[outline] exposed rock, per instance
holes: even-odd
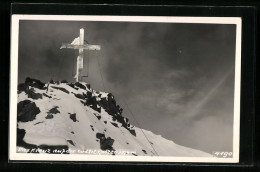
[[[103,150],[114,150],[112,146],[115,140],[110,137],[106,138],[104,134],[100,133],[97,133],[96,135],[96,139],[97,137],[100,141],[100,148]]]
[[[37,151],[37,147],[36,145],[26,143],[23,139],[26,133],[27,132],[23,129],[21,129],[17,128],[17,146],[25,148],[25,149],[29,149],[28,153],[40,153]],[[32,150],[36,150],[36,151],[30,151]]]
[[[94,130],[94,129],[92,125],[90,125],[90,126],[92,130],[93,132]]]
[[[106,98],[100,98],[102,99],[98,102],[101,107],[110,115],[112,116],[112,120],[121,123],[123,127],[127,129],[132,135],[136,136],[135,130],[130,128],[131,127],[130,123],[128,119],[122,116],[123,109],[118,105],[117,105],[113,95],[110,92],[107,96],[107,100]]]
[[[75,85],[76,86],[82,89],[86,90],[86,87],[82,84],[78,82],[76,82]]]
[[[49,114],[44,118],[48,119],[52,119],[54,116],[51,114]]]
[[[22,92],[23,91],[25,91],[29,89],[29,86],[24,83],[20,83],[19,85],[18,83],[18,94]]]
[[[80,100],[80,101],[85,107],[86,103],[84,100]]]
[[[68,141],[71,145],[75,146],[74,142],[71,140],[67,140],[67,143]]]
[[[87,97],[86,105],[90,107],[94,110],[100,113],[101,111],[101,107],[98,107],[99,104],[98,101],[97,101],[95,96],[92,97],[88,98]],[[88,91],[87,93],[89,93]]]
[[[142,151],[146,154],[147,154],[146,150],[143,149]]]
[[[42,94],[38,93],[35,93],[33,88],[29,89],[29,85],[24,83],[22,83],[18,85],[18,94],[19,94],[24,91],[28,96],[28,98],[37,99],[42,99]]]
[[[48,119],[52,119],[54,117],[53,114],[56,114],[61,112],[58,110],[58,106],[56,106],[54,107],[53,108],[49,110],[50,111],[46,113],[49,114],[44,118]]]
[[[101,115],[99,114],[93,113],[97,118],[99,121],[101,119]]]
[[[35,119],[36,115],[40,113],[40,109],[37,107],[35,103],[30,101],[31,100],[25,100],[20,102],[19,102],[17,106],[17,118],[18,122],[24,122],[33,121]]]
[[[91,85],[90,84],[86,84],[86,86],[89,90],[91,87]]]
[[[118,124],[111,122],[111,124],[118,128],[119,128],[118,125]]]
[[[92,92],[88,91],[87,90],[86,98],[91,98],[92,96]]]
[[[68,83],[67,80],[62,80],[61,83]]]
[[[109,93],[107,97],[108,100],[107,101],[108,107],[106,108],[107,112],[111,115],[115,115],[117,114],[121,115],[123,113],[121,112],[122,110],[117,104],[116,106],[116,102],[113,95],[110,93]]]
[[[37,100],[38,99],[42,99],[42,94],[38,93],[35,93],[33,88],[29,89],[28,88],[25,92],[27,95],[28,93],[28,98],[31,98]]]
[[[55,114],[60,113],[59,109],[58,111],[58,106],[53,107],[52,109],[50,109],[48,113]]]
[[[105,139],[105,134],[100,133],[96,133],[96,138],[101,139]]]
[[[93,96],[92,92],[88,91],[87,90],[87,94],[83,93],[84,94],[75,94],[74,92],[75,97],[81,99],[81,103],[90,107],[94,110],[100,113],[101,113],[101,107],[110,115],[113,117],[113,121],[116,121],[122,124],[122,126],[128,130],[132,135],[136,136],[135,130],[131,128],[129,127],[131,127],[130,123],[128,119],[123,117],[122,115],[123,109],[118,105],[117,105],[113,95],[110,92],[107,96],[107,98],[101,98],[100,101],[97,101],[97,97]],[[78,88],[86,89],[86,87],[82,84],[78,82],[74,84],[67,84],[74,88],[76,88],[75,86],[80,87]],[[101,117],[96,115],[96,116],[99,120]],[[55,88],[59,89],[61,87],[55,87]]]
[[[128,129],[128,130],[132,135],[136,136],[136,134],[135,130]]]
[[[101,140],[100,141],[100,146],[102,150],[113,150],[113,147],[112,146],[115,140],[109,137],[108,138]]]
[[[70,114],[70,118],[74,121],[72,122],[79,122],[76,118],[76,113],[73,114],[69,113]]]
[[[78,87],[77,89],[73,83],[68,83],[66,84],[73,88],[77,90],[78,90]]]
[[[69,91],[66,89],[62,87],[52,86],[51,85],[52,88],[60,90],[68,94],[69,94]]]
[[[101,98],[101,100],[99,102],[100,106],[104,108],[105,110],[109,109],[108,100],[107,102],[106,98]],[[111,115],[111,114],[110,113],[110,115]]]
[[[38,122],[33,125],[35,125],[45,122],[43,121],[39,122]]]
[[[39,146],[32,144],[25,143],[23,139],[26,133],[27,132],[23,129],[21,129],[17,128],[17,146],[22,147],[29,150],[28,151],[27,153],[39,153],[38,149],[39,150],[40,148],[42,152],[53,154],[67,154],[68,146],[66,145],[39,145]]]
[[[83,94],[85,100],[87,97],[87,93],[86,95],[83,91],[82,95]]]
[[[44,90],[46,88],[44,86],[46,85],[39,80],[27,77],[25,81],[25,84],[36,88]]]
[[[21,129],[17,128],[17,146],[21,146],[21,145],[23,141],[23,137],[24,139],[25,133],[26,133],[24,129]]]
[[[74,94],[75,96],[76,97],[80,99],[83,99],[84,101],[85,97],[85,96],[81,94]]]
[[[51,98],[53,97],[48,95],[44,93],[43,94],[44,96],[50,98]]]

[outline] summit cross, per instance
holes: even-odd
[[[73,42],[70,44],[66,43],[62,43],[60,49],[66,48],[73,49],[77,49],[79,50],[79,54],[77,58],[77,63],[76,74],[75,76],[76,82],[83,80],[80,78],[82,77],[81,75],[83,68],[83,55],[84,49],[87,50],[101,50],[101,46],[99,45],[89,45],[87,42],[85,45],[84,36],[84,30],[85,29],[81,28],[79,37],[75,38]]]

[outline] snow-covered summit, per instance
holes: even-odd
[[[61,82],[57,82],[43,83],[37,79],[26,78],[26,82],[18,85],[17,124],[17,152],[44,153],[67,153],[72,154],[76,153],[95,154],[125,155],[138,156],[181,156],[210,157],[211,155],[201,151],[181,146],[176,144],[172,141],[166,139],[149,131],[133,126],[127,118],[123,116],[123,109],[117,103],[114,96],[110,93],[103,92],[92,89],[89,84],[82,82],[73,83]]]

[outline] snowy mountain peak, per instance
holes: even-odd
[[[123,116],[123,110],[117,103],[114,96],[110,93],[93,90],[88,83],[81,82],[69,83],[65,81],[59,82],[55,82],[43,83],[39,80],[30,78],[26,78],[25,83],[19,84],[18,89],[17,120],[18,124],[17,133],[17,152],[44,153],[62,153],[75,154],[79,153],[92,154],[127,155],[136,156],[194,156],[199,157],[203,156],[210,157],[210,155],[201,151],[188,148],[178,145],[173,142],[151,132],[134,126],[130,123],[129,119]]]

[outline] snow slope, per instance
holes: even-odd
[[[201,151],[185,147],[178,145],[173,142],[151,132],[131,125],[126,118],[123,118],[124,122],[115,119],[122,116],[119,111],[112,115],[112,111],[108,112],[105,107],[100,103],[102,99],[109,102],[109,94],[93,90],[88,84],[82,82],[77,84],[60,83],[46,84],[40,89],[33,85],[34,81],[24,86],[27,89],[18,91],[18,104],[25,100],[29,100],[34,103],[41,110],[34,119],[26,121],[18,121],[18,128],[26,131],[23,140],[26,144],[39,146],[44,145],[54,146],[60,145],[67,146],[69,150],[75,150],[68,153],[80,153],[80,151],[91,154],[103,154],[110,152],[109,154],[140,156],[177,156],[200,157],[211,157],[211,155]],[[90,94],[97,104],[95,109],[93,104],[87,103],[91,98],[85,95]],[[37,97],[29,96],[28,88],[32,92],[43,96]],[[118,105],[116,109],[120,109]],[[84,88],[79,88],[83,85]],[[111,96],[113,101],[114,96]],[[48,92],[46,89],[48,86]]]

